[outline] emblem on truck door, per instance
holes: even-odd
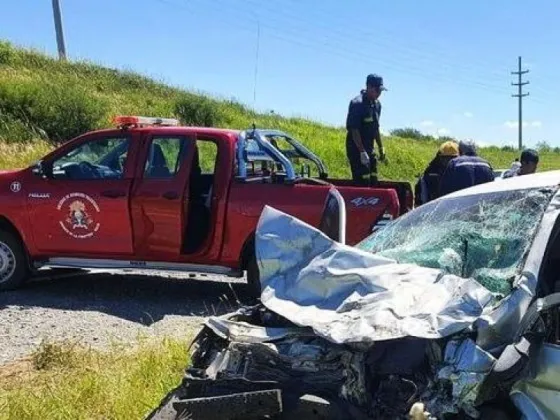
[[[12,192],[16,193],[20,191],[21,189],[21,183],[17,181],[15,181],[11,183],[10,188]]]
[[[57,209],[61,214],[61,219],[59,223],[62,229],[70,236],[77,239],[84,239],[93,237],[100,227],[100,223],[95,221],[96,215],[100,213],[100,209],[97,203],[92,198],[85,194],[81,193],[71,193],[62,198],[57,205]]]
[[[362,197],[358,197],[352,200],[351,199],[351,203],[355,205],[353,206],[359,207],[365,205],[374,206],[379,203],[380,199],[376,197],[370,197],[366,198]]]

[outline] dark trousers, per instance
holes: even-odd
[[[360,153],[352,140],[346,140],[346,148],[347,156],[350,166],[353,182],[357,185],[362,185],[366,186],[372,184],[376,184],[378,181],[377,166],[377,159],[372,146],[371,148],[365,147],[370,159],[369,167],[361,164]]]

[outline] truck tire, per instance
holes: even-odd
[[[20,240],[12,233],[4,231],[0,231],[0,291],[11,290],[15,289],[21,286],[26,279],[29,272],[26,259],[25,252]]]
[[[250,257],[248,260],[246,269],[247,273],[247,278],[249,295],[251,299],[259,299],[261,295],[261,288],[259,270],[257,261],[256,256],[254,252],[252,252]]]

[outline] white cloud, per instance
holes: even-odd
[[[475,142],[478,147],[482,147],[483,148],[492,146],[492,144],[484,141],[480,141],[478,140]]]
[[[437,134],[438,136],[442,136],[449,135],[450,131],[446,128],[441,128],[437,129]]]
[[[506,121],[504,124],[505,127],[510,129],[514,129],[518,127],[518,121]],[[524,120],[522,124],[524,128],[525,127],[527,126],[527,122],[525,121]]]
[[[529,126],[535,128],[541,128],[542,126],[542,122],[538,120],[535,120],[530,122],[528,121],[523,121],[522,124],[523,127],[527,127]],[[518,127],[518,122],[516,121],[506,121],[503,126],[509,129],[517,129]]]
[[[420,125],[426,127],[430,127],[434,125],[434,122],[430,120],[425,120],[420,123]]]
[[[472,118],[474,116],[473,113],[472,113],[468,111],[467,111],[463,113],[464,117],[468,118]]]
[[[518,126],[518,122],[516,121],[506,121],[504,124],[505,127],[508,128],[516,128]]]

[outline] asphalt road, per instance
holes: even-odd
[[[98,273],[54,279],[41,279],[33,280],[17,291],[0,292],[0,365],[28,356],[42,341],[57,342],[67,340],[101,348],[109,346],[114,342],[123,343],[132,343],[140,337],[189,337],[198,330],[205,317],[234,311],[247,296],[247,289],[244,279],[234,280],[214,277],[202,280],[159,272],[148,275],[132,272],[126,274],[115,273]]]

